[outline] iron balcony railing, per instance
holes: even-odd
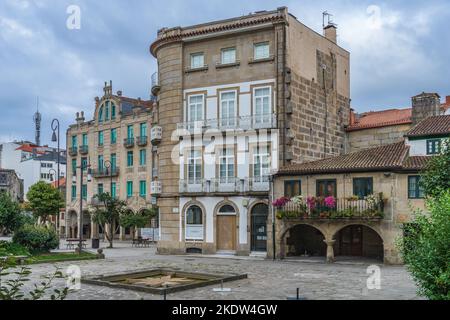
[[[126,148],[130,148],[134,147],[135,139],[133,138],[125,138],[124,141],[124,145]]]
[[[92,170],[92,174],[95,178],[108,177],[114,177],[118,176],[120,172],[119,168],[98,168],[100,169],[96,169]]]
[[[76,147],[70,147],[69,150],[69,155],[72,156],[77,156],[78,152],[78,148]]]
[[[84,155],[88,154],[89,149],[87,145],[82,145],[84,146],[80,146],[79,149],[80,154]]]
[[[277,208],[278,218],[297,219],[373,219],[378,220],[384,218],[384,200],[380,194],[366,199],[359,199],[347,198],[335,199],[319,197],[307,197],[300,201],[290,200],[282,206]]]
[[[237,117],[216,119],[212,119],[192,121],[185,122],[177,124],[177,129],[182,131],[186,131],[190,133],[201,133],[207,130],[217,130],[221,131],[230,130],[247,130],[266,129],[277,128],[277,118],[275,114],[264,114],[262,115],[243,116]]]
[[[269,176],[261,176],[263,177],[242,178],[232,177],[228,177],[208,179],[188,179],[180,180],[179,185],[179,189],[180,193],[235,193],[258,192],[268,192],[270,188],[269,180]]]
[[[140,136],[136,138],[136,141],[137,145],[142,147],[147,145],[148,141],[148,137],[146,136]]]

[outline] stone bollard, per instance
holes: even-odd
[[[97,252],[97,256],[96,254],[97,259],[105,259],[105,254],[103,253],[103,249],[98,249]]]

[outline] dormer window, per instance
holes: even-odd
[[[99,109],[98,116],[98,122],[102,122],[106,121],[113,120],[116,118],[117,111],[116,110],[116,105],[111,101],[107,101],[101,105]]]

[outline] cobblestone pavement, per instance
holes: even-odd
[[[106,260],[98,260],[35,265],[31,267],[33,272],[32,280],[37,281],[39,277],[51,271],[56,265],[64,271],[69,265],[76,265],[81,268],[82,276],[89,276],[105,274],[110,274],[162,267],[190,271],[218,273],[247,273],[249,278],[223,284],[225,288],[231,288],[231,292],[223,293],[213,291],[216,285],[179,292],[168,295],[168,299],[224,300],[229,299],[280,299],[284,300],[289,296],[295,296],[296,288],[300,288],[301,296],[311,300],[330,299],[419,299],[416,294],[416,288],[405,268],[401,266],[381,266],[381,290],[367,290],[366,281],[369,276],[366,272],[368,264],[363,262],[357,263],[345,263],[327,264],[315,261],[275,261],[251,259],[241,259],[181,256],[163,256],[155,254],[155,248],[131,248],[130,244],[118,243],[116,249],[105,249]],[[69,299],[105,300],[156,299],[162,299],[162,296],[127,290],[81,284],[81,289],[69,295]],[[62,286],[64,280],[57,280],[55,284]]]

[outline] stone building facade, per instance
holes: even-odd
[[[155,196],[159,193],[158,172],[155,161],[157,145],[161,137],[161,129],[157,124],[156,112],[152,101],[131,98],[123,96],[121,91],[113,94],[112,83],[105,83],[103,96],[95,98],[94,118],[86,122],[83,112],[77,114],[76,123],[70,126],[67,132],[68,155],[67,164],[66,211],[64,222],[66,237],[78,237],[78,231],[80,227],[80,199],[83,199],[83,233],[86,238],[97,237],[104,232],[98,225],[91,223],[90,208],[95,202],[94,196],[104,192],[109,192],[112,196],[126,201],[129,208],[136,212],[150,207],[156,204]],[[123,239],[134,237],[129,231],[121,227],[117,237]],[[81,167],[85,168],[81,182]],[[88,172],[93,179],[88,181]]]
[[[5,192],[9,194],[13,200],[13,201],[22,202],[24,201],[24,189],[23,180],[19,178],[14,170],[6,169],[0,169],[0,192]]]
[[[307,28],[283,7],[276,10],[260,12],[246,16],[188,27],[162,28],[149,50],[158,59],[158,73],[151,89],[157,97],[158,124],[164,128],[158,151],[158,164],[162,189],[157,202],[160,210],[161,240],[158,244],[158,253],[202,252],[207,253],[224,252],[242,255],[267,251],[267,234],[266,224],[269,211],[269,174],[281,166],[343,154],[345,145],[345,128],[350,110],[349,53],[336,44],[336,27],[330,24],[325,31],[327,38]]]

